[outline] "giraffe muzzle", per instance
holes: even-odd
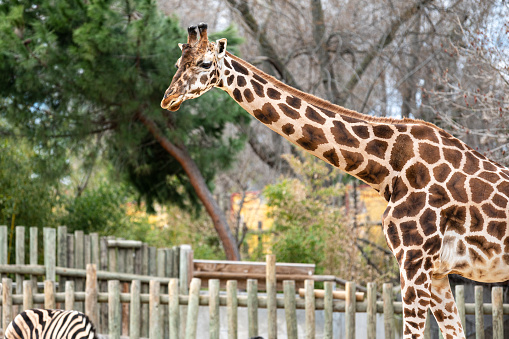
[[[166,109],[170,111],[177,111],[180,107],[180,106],[183,101],[183,100],[182,96],[177,94],[170,95],[170,92],[163,97],[163,99],[160,105],[163,109]]]

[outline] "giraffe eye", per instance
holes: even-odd
[[[175,68],[178,69],[179,68],[178,64],[175,64]]]
[[[202,62],[199,66],[203,68],[208,69],[211,67],[212,63],[213,62],[208,61],[210,62]]]

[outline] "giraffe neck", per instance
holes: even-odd
[[[392,182],[402,168],[413,156],[413,150],[407,148],[409,136],[405,134],[409,125],[423,125],[429,127],[427,123],[409,119],[399,120],[372,117],[351,111],[297,90],[279,81],[237,57],[227,53],[224,59],[224,66],[219,87],[224,90],[248,112],[271,129],[305,150],[363,181],[378,191],[388,200],[392,192]]]

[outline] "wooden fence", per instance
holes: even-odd
[[[278,332],[277,309],[284,309],[286,332],[289,338],[297,338],[297,309],[305,310],[305,338],[314,338],[316,333],[315,310],[324,310],[324,338],[333,338],[333,312],[345,313],[345,338],[355,338],[356,313],[367,313],[367,339],[374,339],[376,331],[376,314],[383,314],[385,338],[394,338],[396,333],[395,316],[402,313],[402,303],[395,301],[392,284],[384,284],[381,298],[376,292],[375,283],[368,284],[365,294],[358,294],[356,283],[346,282],[344,291],[335,300],[334,281],[324,281],[324,291],[314,290],[314,279],[305,280],[303,289],[298,288],[294,280],[282,280],[282,293],[278,293],[275,255],[267,255],[264,293],[259,293],[258,279],[248,279],[245,289],[240,289],[236,280],[227,280],[225,293],[220,291],[220,280],[208,277],[207,286],[203,286],[200,278],[192,278],[188,269],[192,260],[192,251],[189,246],[182,246],[176,249],[150,249],[144,244],[120,239],[102,238],[90,234],[88,243],[82,232],[68,236],[63,228],[44,230],[44,265],[38,265],[37,254],[37,233],[30,227],[29,248],[29,264],[25,264],[25,235],[20,226],[16,228],[15,265],[7,265],[7,228],[0,226],[0,274],[2,274],[1,322],[3,330],[16,314],[33,306],[51,308],[80,309],[90,316],[100,333],[116,338],[123,336],[134,338],[196,338],[198,306],[209,306],[209,338],[219,338],[219,307],[226,307],[228,338],[237,338],[238,326],[238,307],[247,307],[249,338],[260,334],[267,339],[276,338]],[[492,314],[494,338],[504,339],[503,314],[509,314],[509,304],[503,304],[501,287],[492,288],[492,303],[483,303],[481,286],[475,286],[476,298],[473,304],[465,304],[463,286],[456,286],[456,297],[461,319],[465,324],[465,315],[475,314],[477,338],[484,338],[484,314]],[[258,319],[258,311],[261,307],[267,310],[267,318]],[[263,321],[267,326],[266,332],[259,333],[258,324]],[[88,264],[82,268],[75,266],[82,261]],[[429,323],[425,334],[430,338]],[[37,281],[44,282],[42,290],[38,285]]]
[[[141,280],[132,280],[129,292],[121,292],[121,282],[117,280],[107,280],[107,292],[99,292],[98,282],[104,278],[96,268],[95,264],[87,265],[85,280],[86,292],[76,292],[74,281],[66,280],[64,292],[56,292],[55,281],[45,280],[43,293],[35,293],[32,280],[23,280],[23,294],[13,294],[13,281],[8,278],[2,278],[2,327],[5,328],[15,315],[12,310],[17,306],[17,312],[31,308],[36,304],[40,304],[47,308],[55,308],[59,302],[66,309],[76,309],[76,302],[85,302],[85,312],[95,324],[102,324],[107,330],[102,332],[112,338],[119,338],[124,335],[135,339],[141,337],[143,321],[149,324],[148,338],[196,338],[198,306],[209,306],[209,338],[219,338],[219,306],[226,306],[227,318],[228,338],[237,338],[238,319],[237,314],[238,307],[247,307],[250,337],[258,335],[258,308],[266,308],[269,316],[261,321],[268,321],[268,333],[262,333],[267,338],[275,338],[277,332],[276,311],[279,307],[285,310],[286,332],[289,338],[297,338],[297,326],[296,309],[305,309],[305,338],[315,338],[315,310],[324,310],[324,338],[332,338],[333,321],[332,312],[343,312],[345,316],[345,338],[355,339],[355,312],[367,312],[367,339],[375,339],[376,327],[376,313],[383,313],[385,338],[395,338],[394,314],[401,314],[401,302],[394,302],[392,284],[383,284],[383,300],[377,300],[375,283],[368,284],[366,298],[355,292],[355,283],[346,283],[345,300],[334,300],[333,282],[325,282],[323,291],[314,290],[314,280],[306,280],[302,299],[297,292],[294,281],[287,280],[283,282],[285,292],[277,296],[275,292],[274,257],[268,256],[267,276],[267,295],[259,295],[257,287],[257,280],[249,279],[247,285],[247,293],[238,292],[237,282],[233,280],[228,281],[226,287],[226,295],[220,293],[219,280],[211,278],[208,282],[208,292],[200,293],[201,283],[200,278],[193,278],[189,286],[189,294],[182,294],[179,279],[173,278],[166,280],[149,280],[149,293],[141,293]],[[492,314],[493,318],[494,338],[503,339],[503,314],[509,314],[509,304],[502,304],[502,287],[495,287],[492,291],[492,304],[482,304],[482,286],[476,286],[476,298],[474,304],[466,304],[461,300],[463,286],[456,286],[456,294],[461,318],[464,323],[466,314],[475,314],[478,330],[477,338],[484,338],[484,314]],[[21,275],[35,274],[34,267],[26,266],[23,270],[18,268],[12,272]],[[102,305],[107,307],[107,318],[100,318]],[[142,306],[148,306],[148,317],[144,320]],[[167,285],[169,293],[161,293],[162,285]],[[167,310],[167,323],[165,324],[165,310]],[[187,306],[187,310],[182,311],[181,306]],[[126,305],[129,312],[122,312]],[[427,338],[430,335],[428,325]]]

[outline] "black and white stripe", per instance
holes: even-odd
[[[90,319],[84,314],[77,311],[54,310],[36,309],[31,309],[18,314],[5,330],[5,339],[29,339],[33,338],[44,339],[61,339],[70,338],[74,339],[85,338],[91,339],[97,337],[96,331]]]

